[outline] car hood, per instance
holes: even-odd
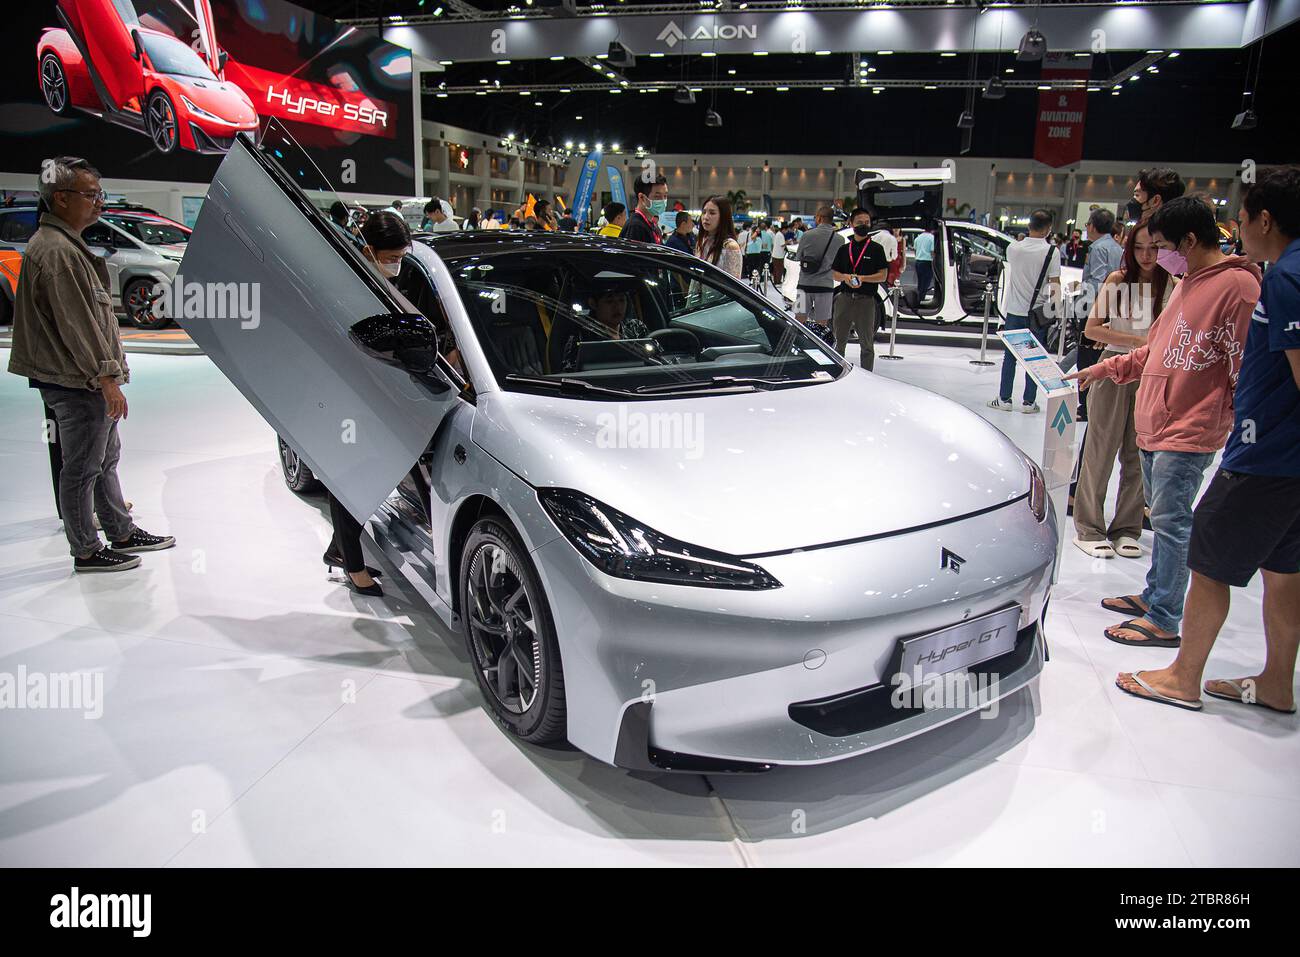
[[[246,93],[234,83],[192,78],[172,78],[179,91],[198,107],[228,122],[238,124],[249,124],[257,121],[257,113]]]
[[[782,551],[890,533],[957,517],[1018,498],[1029,490],[1029,468],[1024,456],[1007,437],[975,413],[950,400],[909,385],[856,370],[833,382],[776,391],[622,403],[512,392],[482,394],[472,430],[475,443],[533,486],[576,488],[674,538],[737,555]]]

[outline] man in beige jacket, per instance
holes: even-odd
[[[61,157],[43,162],[39,186],[44,211],[38,229],[27,246],[15,296],[14,327],[9,372],[26,377],[52,411],[64,462],[59,479],[59,502],[76,572],[118,572],[141,564],[135,553],[173,547],[174,537],[150,535],[133,525],[116,475],[120,451],[118,423],[129,411],[120,386],[130,381],[113,307],[107,266],[82,241],[80,233],[100,218],[105,200],[98,174],[84,159]],[[105,548],[93,524],[96,514],[110,542]]]

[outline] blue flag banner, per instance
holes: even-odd
[[[612,201],[622,204],[626,207],[628,205],[624,182],[620,171],[614,166],[607,166],[606,170],[610,184],[611,198]]]
[[[586,221],[592,197],[600,171],[602,155],[601,151],[593,150],[583,162],[582,170],[575,191],[573,209],[574,218],[581,224]]]

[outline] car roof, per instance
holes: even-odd
[[[513,230],[475,230],[471,231],[432,233],[414,233],[413,239],[431,247],[443,260],[457,260],[475,256],[487,256],[526,251],[579,252],[624,252],[659,257],[684,259],[699,262],[697,258],[665,246],[584,233],[566,233]]]

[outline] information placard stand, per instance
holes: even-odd
[[[1045,420],[1041,464],[1049,499],[1053,503],[1058,525],[1058,550],[1053,582],[1059,574],[1063,544],[1069,535],[1067,511],[1069,490],[1074,471],[1077,389],[1074,381],[1066,381],[1059,364],[1027,328],[996,333],[1045,397]]]

